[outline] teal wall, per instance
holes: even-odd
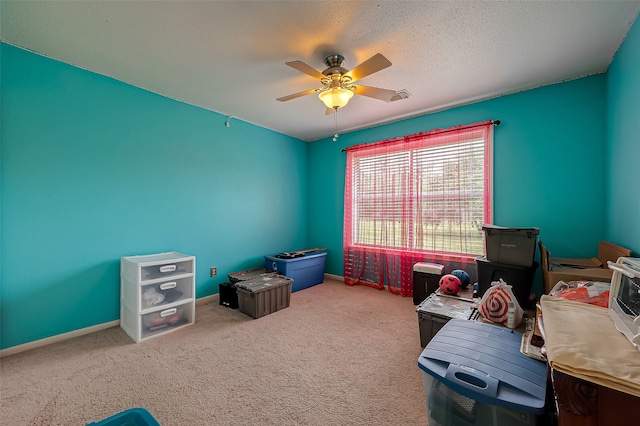
[[[606,156],[608,175],[606,190],[607,195],[606,206],[606,232],[607,238],[633,250],[636,256],[640,255],[640,53],[640,23],[637,19],[616,55],[607,73],[608,98],[607,107],[607,149]]]
[[[263,255],[306,247],[307,237],[307,143],[234,119],[226,129],[225,116],[177,102],[108,78],[39,56],[3,43],[0,47],[2,85],[1,170],[1,348],[8,347],[119,319],[119,260],[121,256],[176,251],[196,256],[197,297],[215,294],[228,273],[262,265]],[[218,277],[209,278],[209,266],[218,266]]]
[[[596,256],[597,245],[604,237],[605,166],[604,162],[605,108],[606,87],[604,74],[544,87],[419,117],[383,126],[342,135],[334,143],[331,138],[311,143],[309,158],[309,185],[311,194],[309,206],[310,244],[328,246],[327,271],[342,276],[342,225],[344,186],[345,154],[340,151],[347,146],[416,132],[491,119],[501,120],[502,124],[494,128],[494,221],[497,225],[519,227],[539,227],[541,239],[550,250],[564,257]],[[539,272],[533,289],[541,290],[542,283]]]
[[[4,348],[119,319],[119,257],[173,250],[197,256],[197,297],[217,294],[217,285],[231,272],[260,265],[263,255],[303,247],[328,247],[326,272],[342,276],[342,242],[345,147],[416,132],[489,119],[502,120],[495,129],[494,192],[495,224],[541,228],[540,238],[557,256],[594,256],[598,241],[606,239],[640,252],[639,136],[640,108],[640,24],[635,23],[607,73],[527,91],[382,126],[341,135],[336,143],[329,138],[309,144],[235,119],[227,129],[224,116],[176,101],[0,43],[0,64],[2,112],[0,158],[1,163],[0,348]],[[209,266],[218,266],[219,277],[208,278]],[[533,291],[540,291],[541,280],[538,272]]]

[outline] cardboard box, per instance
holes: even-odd
[[[625,248],[606,241],[601,242],[598,246],[598,258],[583,259],[577,258],[552,258],[549,252],[540,240],[539,243],[544,286],[544,290],[547,295],[560,280],[565,282],[582,280],[588,281],[611,282],[612,272],[607,266],[607,261],[617,261],[618,257],[626,257],[631,255],[631,251]]]

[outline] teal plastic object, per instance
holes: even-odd
[[[133,408],[121,412],[103,420],[102,421],[89,423],[87,426],[161,426],[155,418],[144,408]]]

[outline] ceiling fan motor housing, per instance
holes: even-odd
[[[346,68],[342,67],[345,59],[342,55],[335,54],[325,57],[325,63],[328,68],[323,71],[322,74],[329,76],[336,74],[342,75],[349,71]]]

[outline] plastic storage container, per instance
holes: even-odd
[[[311,252],[300,257],[289,259],[276,258],[275,255],[265,256],[265,268],[272,271],[277,271],[293,280],[293,284],[292,291],[294,292],[322,283],[324,279],[326,252]]]
[[[485,244],[487,261],[505,264],[524,266],[532,266],[534,259],[539,228],[509,228],[490,225],[483,225],[482,229],[485,233]]]
[[[278,272],[270,269],[262,268],[256,268],[254,269],[249,269],[241,271],[228,274],[229,282],[233,284],[242,281],[244,281],[255,278],[265,275],[269,275],[278,274]]]
[[[413,301],[414,305],[417,305],[424,301],[427,297],[438,289],[440,279],[444,273],[444,265],[420,262],[413,265]]]
[[[219,284],[219,304],[233,309],[239,309],[237,291],[236,285],[228,282],[224,282]]]
[[[547,367],[545,363],[528,357],[520,353],[522,334],[508,329],[478,322],[452,319],[445,325],[429,343],[419,357],[418,364],[423,373],[423,380],[430,426],[534,426],[542,423],[539,416],[544,414],[547,379]]]
[[[293,280],[284,276],[264,276],[236,283],[238,298],[238,306],[240,311],[256,319],[269,314],[289,307]]]
[[[528,308],[531,303],[529,298],[538,263],[534,262],[532,266],[527,267],[514,265],[503,264],[489,261],[484,257],[478,257],[476,260],[478,276],[478,284],[479,296],[482,297],[493,281],[497,281],[501,278],[508,284],[512,286],[512,291],[522,308]]]
[[[127,256],[121,258],[120,315],[120,327],[136,342],[164,334],[194,323],[195,319],[195,257],[173,252],[139,256]]]
[[[474,301],[470,299],[444,295],[436,293],[432,293],[421,303],[417,306],[416,310],[418,317],[421,347],[425,347],[430,342],[433,337],[450,319],[476,320],[479,311],[473,306]]]
[[[102,421],[89,423],[87,426],[160,426],[157,420],[146,410],[142,408],[133,408],[121,412],[103,420]]]

